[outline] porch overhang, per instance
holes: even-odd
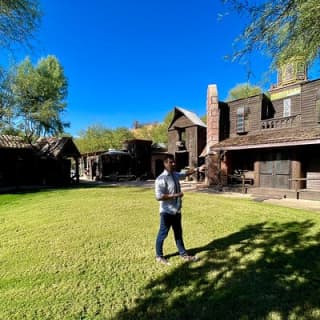
[[[320,127],[315,128],[306,128],[300,129],[294,128],[278,130],[263,130],[256,134],[241,135],[228,138],[210,146],[210,151],[220,151],[254,149],[280,148],[283,147],[297,147],[315,145],[320,145]]]
[[[289,142],[269,143],[265,143],[253,145],[232,145],[228,146],[214,147],[216,146],[211,147],[211,151],[218,151],[220,150],[225,151],[229,151],[234,150],[234,151],[238,150],[255,149],[261,149],[287,147],[294,147],[312,145],[320,145],[320,139],[315,140],[303,141],[303,143],[295,142]]]

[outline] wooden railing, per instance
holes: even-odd
[[[262,120],[260,123],[260,128],[261,130],[268,129],[273,129],[286,128],[297,127],[301,120],[301,114],[297,114],[297,115],[287,117],[275,118]]]

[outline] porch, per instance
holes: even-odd
[[[320,190],[300,189],[297,190],[293,189],[268,188],[257,187],[247,184],[243,185],[239,184],[237,185],[228,185],[223,187],[222,190],[224,192],[236,192],[240,193],[249,194],[255,197],[264,198],[268,199],[270,198],[279,199],[288,198],[286,199],[309,200],[320,201]]]

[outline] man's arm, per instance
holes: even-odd
[[[163,200],[161,201],[171,200],[176,198],[183,197],[184,193],[182,192],[178,192],[180,193],[168,194],[161,194],[163,195],[159,198],[156,199],[158,200]]]
[[[204,166],[203,164],[202,166],[191,169],[188,170],[185,174],[185,176],[188,176],[196,173],[197,172],[204,172],[206,168],[205,164]]]

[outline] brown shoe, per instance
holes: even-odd
[[[162,256],[157,256],[156,259],[157,262],[165,265],[171,265],[171,263],[166,259]]]
[[[186,254],[185,255],[181,255],[181,258],[186,261],[197,261],[199,260],[197,256],[194,256]]]

